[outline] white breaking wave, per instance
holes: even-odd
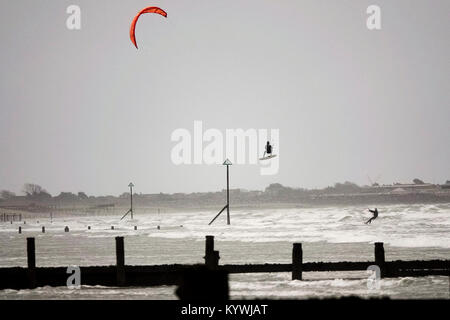
[[[263,242],[277,242],[281,241],[292,242],[325,242],[334,243],[382,241],[387,244],[402,247],[427,247],[450,248],[450,204],[428,205],[415,205],[396,205],[379,207],[379,217],[369,225],[363,224],[371,215],[365,207],[280,209],[250,210],[231,210],[231,226],[227,226],[225,211],[211,226],[207,225],[216,212],[183,212],[157,215],[153,213],[141,213],[133,220],[124,220],[120,221],[120,217],[108,216],[99,216],[54,218],[52,223],[42,218],[37,224],[30,221],[25,225],[21,225],[23,233],[33,233],[40,235],[41,225],[46,227],[45,237],[64,237],[64,227],[69,225],[70,233],[90,238],[105,238],[120,235],[141,235],[153,238],[204,240],[205,235],[212,234],[220,237],[220,241]],[[0,225],[0,234],[17,234],[18,224],[14,223]],[[91,230],[87,230],[87,226],[91,226]],[[138,226],[138,230],[134,230],[134,226]],[[112,225],[115,230],[111,230]]]

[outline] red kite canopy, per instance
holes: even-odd
[[[131,24],[130,31],[130,39],[137,49],[138,47],[136,41],[135,34],[135,30],[136,24],[140,16],[145,13],[156,13],[161,15],[165,17],[167,17],[167,13],[163,10],[157,7],[148,7],[143,9],[134,17],[134,18]]]

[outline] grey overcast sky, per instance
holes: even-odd
[[[249,189],[262,189],[275,182],[294,187],[323,187],[348,180],[364,184],[378,176],[381,183],[408,182],[417,177],[429,182],[441,183],[450,178],[450,43],[450,1],[446,0],[382,0],[251,0],[239,1],[195,0],[147,1],[97,0],[43,1],[3,0],[0,4],[1,77],[0,84],[0,188],[19,192],[24,182],[38,183],[54,194],[64,191],[84,191],[93,195],[118,194],[127,191],[128,182],[133,181],[138,193],[214,191],[225,187],[225,169],[217,165],[173,165],[169,154],[175,143],[170,140],[171,133],[178,128],[193,130],[193,120],[202,120],[205,128],[280,129],[280,169],[277,175],[261,176],[257,165],[236,165],[231,168],[231,186]],[[129,40],[129,25],[134,16],[142,7],[156,5],[167,11],[168,19],[155,15],[145,15],[139,21],[136,34],[140,49],[136,50]],[[372,4],[380,5],[382,12],[382,31],[369,31],[366,27],[366,8]],[[66,27],[66,7],[72,4],[81,6],[82,30],[70,32]]]

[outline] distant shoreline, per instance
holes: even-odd
[[[250,191],[239,189],[230,189],[230,208],[235,209],[268,209],[291,208],[326,207],[345,207],[352,206],[379,207],[384,205],[433,204],[450,203],[450,189],[449,185],[415,184],[400,184],[385,186],[359,187],[355,184],[347,182],[343,184],[337,184],[333,187],[317,190],[296,189],[282,186],[281,184],[272,184],[263,191]],[[31,216],[36,215],[54,213],[54,217],[67,214],[106,214],[128,210],[130,206],[130,193],[125,193],[118,197],[112,196],[90,197],[83,193],[74,194],[69,192],[63,192],[59,195],[54,197],[46,193],[24,196],[14,196],[7,199],[0,200],[0,213],[11,212],[24,213]],[[135,210],[158,213],[158,208],[162,213],[188,211],[219,211],[226,203],[226,190],[218,192],[197,193],[153,194],[133,194],[133,205]]]
[[[333,200],[323,201],[323,198],[315,202],[270,202],[250,203],[246,204],[242,203],[230,203],[231,210],[262,210],[323,208],[335,207],[340,208],[361,206],[363,211],[369,207],[379,207],[397,205],[450,204],[450,195],[438,199],[428,198],[419,197],[404,199],[399,199],[372,197],[365,198],[366,201],[356,201],[355,197],[335,197]],[[37,217],[43,217],[48,218],[51,212],[55,218],[67,216],[112,215],[120,215],[126,212],[129,207],[125,206],[115,206],[108,209],[94,209],[90,207],[76,206],[78,207],[0,207],[0,213],[21,213],[24,218]],[[137,215],[142,214],[158,215],[158,210],[160,215],[182,212],[209,212],[213,213],[219,211],[223,205],[219,204],[201,205],[190,204],[183,206],[168,206],[162,203],[159,205],[143,205],[135,204],[134,208]]]

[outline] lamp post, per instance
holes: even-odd
[[[224,165],[226,165],[227,173],[227,209],[227,225],[230,225],[230,215],[229,198],[229,166],[232,165],[231,160],[230,162],[227,158],[223,164]]]

